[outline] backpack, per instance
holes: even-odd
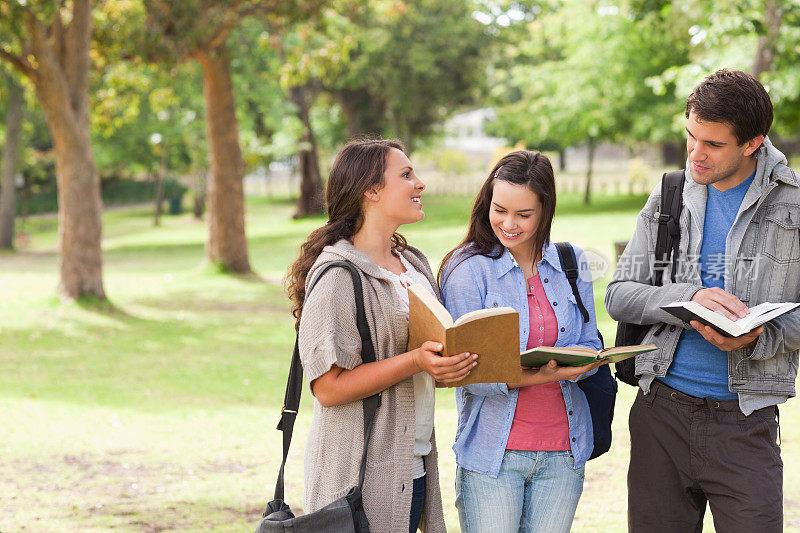
[[[577,382],[586,397],[591,415],[594,445],[590,460],[607,452],[610,448],[612,440],[612,433],[611,426],[613,418],[616,395],[618,387],[607,365],[598,367],[596,373]],[[574,250],[570,244],[565,242],[556,243],[562,269],[566,275],[585,323],[589,322],[590,317],[582,301],[577,285],[578,271]],[[598,336],[603,344],[603,337],[598,330]]]
[[[661,286],[664,272],[671,262],[673,267],[671,277],[672,282],[675,283],[675,273],[677,268],[678,248],[680,237],[679,219],[683,204],[682,194],[684,185],[684,170],[668,172],[663,175],[661,183],[661,197],[655,253],[651,282],[652,286]],[[616,333],[615,346],[640,345],[652,324],[637,324],[626,322],[619,322]],[[635,372],[635,356],[628,359],[615,363],[615,375],[621,381],[627,384],[638,387],[638,377]],[[665,325],[663,323],[655,334],[659,334]]]

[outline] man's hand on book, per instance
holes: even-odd
[[[755,346],[758,337],[763,331],[763,325],[745,334],[738,337],[730,337],[724,336],[712,328],[697,321],[691,321],[690,325],[696,330],[709,342],[721,350],[728,351],[745,348],[751,348]]]
[[[477,354],[471,354],[467,352],[446,357],[440,356],[438,352],[443,349],[441,343],[427,340],[423,345],[412,351],[412,360],[419,370],[428,373],[437,381],[444,383],[460,381],[465,378],[476,364]]]
[[[749,313],[748,307],[737,297],[717,287],[700,289],[692,296],[691,301],[696,302],[713,311],[721,312],[724,316],[733,321],[743,318]]]

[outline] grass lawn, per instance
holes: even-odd
[[[212,274],[201,267],[206,226],[188,216],[164,217],[162,226],[154,229],[149,208],[113,210],[105,214],[105,286],[112,305],[63,304],[55,298],[57,226],[54,217],[31,218],[23,225],[31,243],[21,252],[0,255],[0,398],[0,532],[33,531],[252,531],[267,499],[271,499],[280,451],[280,433],[275,430],[293,341],[292,321],[280,282],[302,239],[324,219],[292,221],[290,200],[248,199],[247,227],[252,265],[264,281]],[[627,413],[635,391],[622,384],[618,403],[612,452],[588,464],[585,488],[573,529],[586,532],[626,530]],[[600,253],[613,265],[613,242],[629,238],[643,196],[597,196],[590,208],[583,207],[578,194],[562,195],[552,236]],[[404,229],[409,241],[427,253],[433,265],[462,238],[471,200],[465,196],[425,196],[427,220]],[[791,400],[782,410],[782,439],[785,468],[785,530],[800,532],[800,408]],[[459,530],[453,499],[455,410],[452,390],[438,390],[436,416],[446,517],[450,531]],[[287,471],[287,498],[295,508],[302,503],[302,451],[310,421],[310,396],[306,389]],[[602,309],[606,276],[595,284],[595,301],[600,327],[606,339],[613,339],[614,324]],[[709,518],[704,531],[714,531]]]

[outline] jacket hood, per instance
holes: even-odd
[[[759,182],[764,187],[770,182],[776,180],[781,180],[796,186],[798,185],[796,177],[792,171],[788,168],[788,162],[786,156],[772,144],[769,137],[765,137],[761,145],[757,151],[757,163],[755,180]],[[780,164],[784,167],[776,169]]]

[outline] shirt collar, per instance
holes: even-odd
[[[494,262],[495,268],[495,274],[498,279],[502,277],[514,268],[518,266],[516,262],[511,254],[508,249],[504,247],[502,255]]]
[[[495,274],[498,279],[506,274],[518,265],[508,249],[504,248],[503,254],[495,262]],[[558,272],[562,271],[557,249],[552,241],[543,247],[542,258],[543,256],[543,262],[547,263]]]
[[[556,245],[551,240],[543,248],[543,261],[547,263],[555,270],[562,273],[561,263]]]

